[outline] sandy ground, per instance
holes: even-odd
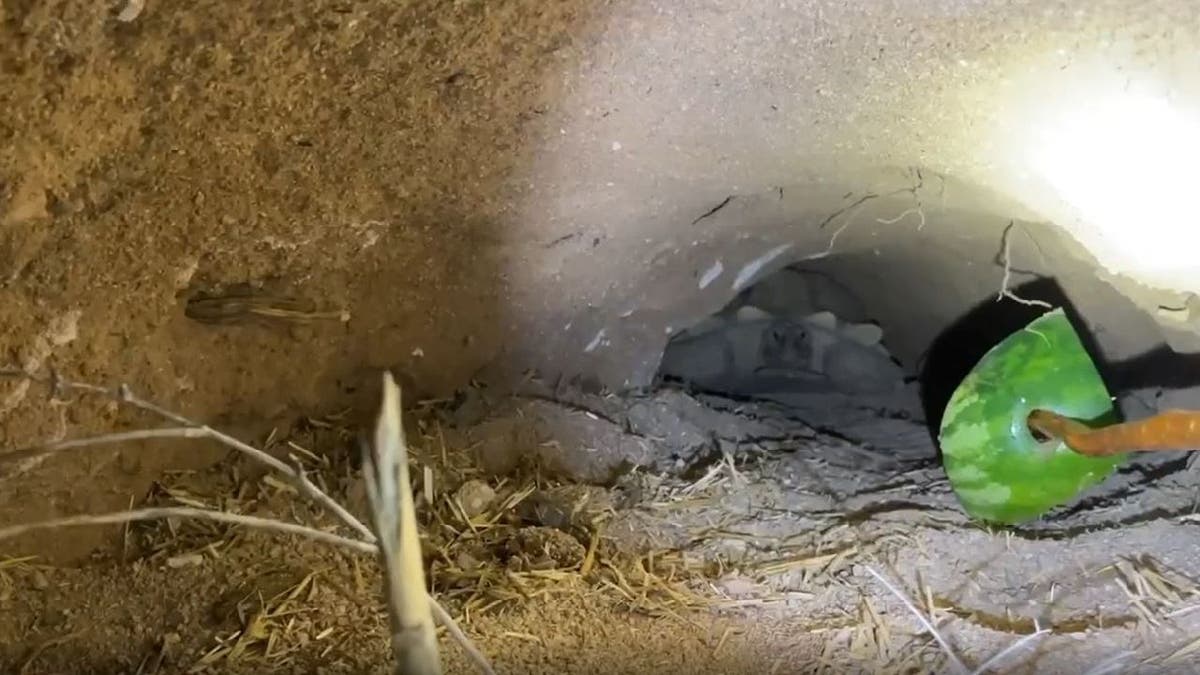
[[[1191,670],[1199,595],[1194,526],[1185,509],[1169,515],[1152,501],[1113,506],[1137,484],[1116,482],[1034,527],[994,533],[967,520],[956,505],[921,424],[846,405],[839,429],[852,436],[892,439],[888,451],[804,424],[804,406],[738,402],[668,390],[626,400],[561,390],[557,403],[537,384],[516,398],[471,389],[451,401],[418,405],[410,415],[428,563],[435,593],[502,672],[897,673],[954,672],[952,657],[988,672],[1183,672]],[[314,543],[201,522],[173,519],[120,527],[116,541],[74,566],[51,565],[38,558],[6,557],[0,564],[0,661],[6,672],[387,672],[385,626],[372,559]],[[242,461],[228,458],[209,469],[163,474],[141,505],[217,508],[337,530],[330,517]],[[297,456],[317,482],[360,515],[365,507],[354,456],[354,429],[337,416],[299,419],[290,432],[273,431],[263,439],[271,453]],[[442,638],[450,672],[473,672],[454,642]],[[922,629],[917,616],[932,616],[944,648]],[[52,530],[41,541],[67,540],[78,530]],[[1134,466],[1127,474],[1151,473],[1153,466]]]
[[[423,513],[431,544],[435,589],[503,672],[929,672],[947,659],[870,567],[904,590],[973,667],[1040,628],[1053,629],[1004,657],[1007,672],[1086,672],[1113,659],[1129,672],[1188,672],[1196,630],[1195,481],[1180,458],[1137,464],[1076,507],[1024,532],[992,533],[964,520],[942,478],[923,426],[858,409],[751,407],[678,395],[619,401],[553,389],[481,402],[462,386],[513,345],[504,271],[515,255],[495,223],[515,197],[504,178],[530,160],[521,133],[555,99],[555,73],[571,64],[591,35],[587,2],[439,2],[193,3],[184,12],[152,0],[137,21],[117,23],[115,6],[64,1],[0,3],[0,343],[8,366],[118,384],[285,455],[289,440],[315,454],[313,469],[337,496],[356,501],[352,435],[373,407],[378,368],[395,367],[411,401],[457,393],[446,419],[433,407],[418,408],[421,460],[450,495],[465,475],[487,480],[502,497],[491,507],[499,525],[469,538],[430,509]],[[4,542],[0,562],[0,671],[25,673],[384,672],[382,620],[369,561],[312,544],[182,521],[37,532]],[[144,443],[0,469],[0,522],[5,524],[154,503],[229,508],[331,527],[331,521],[208,442]],[[148,425],[150,420],[102,399],[56,397],[15,378],[0,384],[0,441],[6,447]],[[583,483],[605,504],[603,521],[577,522],[554,490]],[[470,672],[459,650],[445,643],[453,672]],[[595,540],[604,544],[590,568],[579,557]]]

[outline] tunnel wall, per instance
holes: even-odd
[[[1167,92],[1181,105],[1195,101],[1198,68],[1187,59],[1200,9],[1179,3],[1064,2],[756,3],[724,0],[699,4],[628,2],[611,4],[577,64],[551,79],[559,97],[536,130],[531,173],[520,177],[521,198],[510,215],[511,232],[541,247],[510,265],[516,335],[536,336],[517,360],[554,374],[576,374],[614,388],[647,385],[668,334],[726,303],[739,270],[772,250],[778,253],[761,271],[829,253],[841,262],[876,259],[844,274],[870,298],[901,356],[911,359],[967,309],[996,296],[1003,276],[1002,233],[1012,220],[1013,285],[1040,276],[1054,277],[1096,333],[1103,358],[1124,359],[1164,343],[1186,352],[1197,348],[1191,324],[1166,321],[1154,308],[1180,304],[1196,281],[1189,272],[1147,283],[1107,248],[1104,238],[1032,166],[1045,110],[1071,109],[1116,92]],[[718,263],[724,274],[700,286]]]
[[[1122,361],[1160,346],[1164,339],[1156,322],[1096,271],[1096,263],[1070,235],[1054,225],[1013,218],[1022,210],[979,188],[924,170],[862,171],[858,181],[871,187],[855,192],[849,183],[790,185],[753,195],[734,195],[694,212],[690,220],[681,214],[646,219],[641,235],[661,228],[667,230],[653,247],[638,239],[580,243],[587,251],[566,257],[557,278],[562,289],[580,289],[579,302],[542,328],[548,348],[542,353],[559,357],[543,364],[615,389],[644,387],[652,383],[661,353],[672,335],[722,308],[740,291],[786,265],[797,265],[829,275],[864,301],[868,314],[882,326],[889,348],[909,369],[916,369],[933,341],[962,317],[982,305],[1019,303],[1000,294],[1005,287],[1023,300],[1071,304],[1083,330],[1094,336],[1098,360]],[[1049,295],[1022,297],[1020,286],[1052,279],[1057,291]],[[603,247],[633,253],[604,254]]]

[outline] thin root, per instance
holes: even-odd
[[[919,222],[917,226],[918,231],[922,230],[926,223],[926,217],[923,210],[919,205],[905,210],[893,218],[888,219],[880,218],[875,219],[877,223],[891,225],[899,222],[909,215],[916,214],[919,218]]]
[[[1035,306],[1052,310],[1053,306],[1049,303],[1041,300],[1020,298],[1008,288],[1011,277],[1011,232],[1015,225],[1011,221],[1002,234],[1003,246],[1003,275],[1000,288],[997,297],[997,301],[1006,298],[1027,306]]]

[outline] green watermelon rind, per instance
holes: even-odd
[[[1080,455],[1059,442],[1038,443],[1027,429],[1027,416],[1036,407],[1078,419],[1107,424],[1117,421],[1108,389],[1061,307],[1044,314],[991,349],[960,384],[946,406],[939,433],[944,468],[960,503],[971,518],[1006,525],[1015,525],[1037,519],[1049,511],[1072,501],[1083,491],[1105,480],[1126,460],[1126,454],[1097,458]]]

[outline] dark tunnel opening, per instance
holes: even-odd
[[[924,429],[926,414],[922,398],[922,373],[914,354],[897,354],[889,330],[895,326],[885,321],[876,298],[840,280],[846,278],[866,279],[862,265],[877,265],[868,258],[850,255],[816,265],[800,263],[784,267],[739,292],[717,312],[673,334],[663,353],[657,376],[660,384],[685,388],[693,392],[747,402],[763,402],[784,406],[794,417],[819,430],[882,451],[896,450],[915,461],[934,461],[937,453]]]
[[[855,438],[854,429],[844,429],[832,410],[871,410],[878,417],[902,420],[921,426],[927,438],[926,457],[939,460],[938,433],[945,407],[956,388],[989,350],[1046,312],[1048,307],[1063,308],[1113,395],[1149,389],[1158,391],[1196,386],[1200,381],[1199,356],[1177,354],[1165,345],[1123,361],[1107,361],[1092,326],[1056,278],[1040,277],[1011,287],[1006,297],[989,294],[933,334],[933,338],[903,359],[892,353],[892,331],[897,331],[895,313],[885,329],[878,309],[893,298],[867,297],[839,281],[841,269],[859,271],[849,257],[814,268],[801,263],[785,267],[742,291],[717,312],[673,335],[664,351],[657,376],[660,383],[744,401],[769,401],[790,407],[803,419],[808,417],[855,440],[873,440],[884,450],[888,438],[877,432],[871,439]],[[859,424],[863,417],[855,413],[846,424]],[[922,305],[924,298],[907,298],[911,304]]]
[[[985,299],[950,324],[913,358],[903,359],[891,352],[891,336],[885,331],[872,303],[837,280],[836,262],[820,271],[800,264],[783,268],[738,294],[719,311],[671,336],[659,367],[660,380],[697,391],[749,399],[765,399],[786,402],[800,396],[852,397],[927,423],[932,431],[940,423],[941,410],[960,381],[990,348],[1046,310],[1033,302],[1064,306],[1074,322],[1079,316],[1056,281],[1043,278],[1012,289],[1024,301]]]
[[[892,394],[915,378],[889,350],[880,324],[870,316],[868,304],[853,291],[821,271],[789,265],[742,291],[714,314],[672,335],[659,366],[659,378],[665,382],[678,383],[700,391],[750,398],[813,394],[873,395]]]
[[[1047,311],[1047,307],[1061,307],[1075,328],[1085,348],[1095,358],[1102,352],[1083,318],[1055,279],[1041,278],[1015,287],[1012,291],[1020,300],[990,298],[978,304],[937,336],[925,352],[920,368],[921,395],[924,415],[932,435],[936,439],[944,409],[954,391],[984,355],[1008,336],[1024,327]]]

